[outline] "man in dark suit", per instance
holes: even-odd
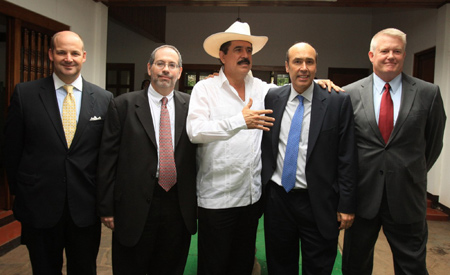
[[[426,219],[427,173],[437,159],[442,149],[444,128],[446,117],[439,87],[402,73],[405,56],[406,34],[396,29],[385,29],[375,35],[371,43],[369,57],[373,65],[373,74],[343,88],[350,94],[355,115],[355,132],[359,157],[359,178],[357,192],[357,211],[353,227],[345,232],[343,259],[343,274],[372,274],[374,247],[381,225],[393,252],[395,274],[428,274],[426,267],[426,245],[428,233]]]
[[[112,100],[109,109],[105,124],[100,151],[98,173],[98,210],[104,224],[113,230],[112,258],[114,274],[183,274],[189,250],[191,235],[196,233],[196,213],[197,209],[196,188],[196,146],[189,141],[185,127],[190,95],[174,90],[176,82],[181,75],[182,69],[181,55],[174,46],[164,45],[154,50],[148,63],[148,72],[151,77],[151,84],[148,89],[122,95]]]
[[[302,263],[302,274],[331,274],[336,255],[339,229],[349,228],[353,220],[356,203],[355,197],[356,193],[357,159],[354,135],[353,112],[349,96],[344,93],[328,92],[313,82],[317,69],[317,54],[314,48],[306,43],[297,43],[288,50],[285,65],[293,84],[270,90],[265,99],[265,108],[273,110],[274,125],[270,131],[263,133],[262,148],[262,177],[265,195],[265,234],[268,269],[270,274],[299,274],[299,238],[301,241]]]
[[[34,81],[18,84],[12,96],[5,129],[5,149],[6,169],[12,193],[15,197],[13,211],[15,216],[22,224],[22,243],[27,246],[34,274],[61,274],[64,248],[67,258],[67,274],[96,274],[96,259],[100,242],[101,226],[100,220],[96,213],[96,173],[98,152],[104,119],[112,94],[84,80],[81,76],[81,68],[86,59],[82,38],[78,34],[68,31],[56,33],[52,38],[48,55],[54,66],[54,72],[52,76]],[[65,123],[67,113],[66,98],[75,104],[72,115],[66,119],[74,121],[69,128]],[[71,84],[70,93],[62,87]]]

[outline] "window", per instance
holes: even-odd
[[[205,78],[214,73],[218,73],[220,69],[221,65],[213,65],[191,64],[183,64],[183,72],[180,78],[179,85],[179,90],[190,94],[195,84],[199,81]],[[285,67],[281,66],[253,66],[252,72],[253,76],[258,78],[266,82],[271,83],[276,83],[279,87],[289,83],[289,75],[285,71]]]
[[[191,94],[193,87],[197,82],[206,78],[211,74],[219,72],[220,68],[220,65],[203,65],[187,64],[183,64],[183,72],[180,78],[179,85],[179,90],[186,93]]]
[[[107,65],[106,86],[106,90],[112,92],[115,97],[121,94],[130,92],[134,90],[134,64],[124,63],[108,63]]]

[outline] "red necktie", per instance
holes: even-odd
[[[171,134],[170,118],[167,106],[168,98],[163,96],[162,101],[160,119],[159,147],[159,184],[165,191],[169,191],[176,183],[176,168],[174,158],[173,146]]]
[[[379,124],[379,128],[382,135],[386,144],[388,141],[394,126],[393,121],[393,103],[390,94],[390,87],[389,83],[385,83],[385,90],[382,96],[381,104],[380,105]]]

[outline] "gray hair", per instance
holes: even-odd
[[[148,62],[151,66],[155,60],[156,52],[161,49],[165,48],[169,48],[173,50],[177,53],[178,57],[178,66],[181,67],[182,67],[182,58],[180,53],[177,48],[171,45],[164,45],[157,47],[151,54],[150,58]]]
[[[407,41],[406,40],[406,34],[403,32],[395,28],[388,28],[380,31],[376,34],[373,37],[370,44],[370,51],[373,52],[375,51],[377,46],[378,38],[383,35],[388,35],[388,36],[400,38],[403,43],[403,50],[407,49],[406,48]]]

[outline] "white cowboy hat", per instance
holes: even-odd
[[[219,58],[219,53],[221,45],[229,41],[233,41],[238,40],[243,41],[247,41],[251,43],[253,49],[252,54],[254,54],[261,50],[268,41],[268,36],[252,36],[250,32],[250,28],[248,24],[242,22],[236,21],[224,32],[215,33],[206,38],[203,44],[205,51],[210,55],[216,58]]]

